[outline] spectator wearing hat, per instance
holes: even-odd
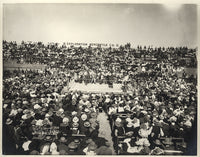
[[[62,124],[62,119],[61,114],[63,114],[59,111],[56,111],[56,113],[57,114],[53,115],[53,125],[58,126],[60,126],[61,122]]]
[[[68,150],[66,151],[68,155],[76,155],[77,153],[77,151],[78,145],[73,141],[69,143],[68,146]]]
[[[68,150],[67,143],[67,139],[63,136],[61,136],[58,142],[58,149],[59,153],[61,150],[66,150],[64,151]]]
[[[61,124],[60,125],[60,130],[62,133],[63,134],[68,135],[66,136],[71,136],[72,133],[70,129],[69,118],[68,117],[64,117]]]
[[[119,136],[123,136],[125,134],[125,130],[123,126],[121,118],[117,118],[115,121],[114,129],[114,133],[116,137]]]
[[[99,129],[98,131],[99,127],[97,123],[90,123],[89,132],[89,136],[92,138],[97,138],[99,133]]]
[[[7,134],[7,138],[8,136],[10,140],[11,138],[12,141],[16,138],[14,137],[15,133],[15,129],[13,125],[12,126],[13,120],[10,118],[9,117],[6,121],[5,125],[6,123],[5,132]]]
[[[55,142],[53,142],[50,146],[50,150],[49,150],[52,155],[59,155],[59,152],[57,150],[57,146]]]
[[[80,128],[80,133],[82,133],[87,136],[89,136],[90,132],[89,129],[91,125],[89,121],[85,121],[81,127]]]
[[[86,155],[96,155],[96,152],[95,152],[97,148],[97,144],[96,146],[95,142],[90,142],[88,145],[83,151]]]
[[[113,155],[112,150],[110,148],[110,143],[108,142],[106,142],[105,145],[103,145],[97,148],[95,152],[97,156],[98,155]]]

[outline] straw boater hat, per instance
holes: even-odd
[[[75,123],[77,123],[79,120],[79,118],[77,117],[75,117],[71,120]]]
[[[72,116],[77,115],[77,113],[78,112],[74,111],[72,112]]]
[[[49,118],[50,116],[47,112],[45,115],[45,118]]]
[[[65,117],[64,117],[62,121],[64,123],[68,123],[69,122],[69,118]]]
[[[75,144],[80,144],[80,140],[78,139],[74,139]]]
[[[86,127],[90,127],[90,123],[87,121],[85,122],[84,123],[85,128]]]
[[[7,126],[8,125],[12,123],[13,122],[9,117],[6,121]]]
[[[36,121],[36,125],[39,126],[43,126],[43,121],[44,120],[40,119]]]
[[[76,149],[78,147],[76,143],[73,141],[72,142],[68,144],[68,148],[72,150]]]
[[[97,148],[97,144],[96,146],[95,142],[91,142],[88,146],[88,150],[91,151],[95,151]]]
[[[24,114],[24,116],[23,114],[21,118],[24,120],[28,119],[27,114]]]
[[[57,111],[61,112],[61,114],[64,113],[64,110],[65,109],[61,108]]]
[[[48,141],[52,141],[52,136],[45,136],[45,140]]]
[[[63,136],[59,138],[61,139],[59,141],[63,143],[67,142],[67,139]]]
[[[87,113],[89,113],[91,111],[87,108],[86,108],[83,110]]]
[[[34,105],[34,109],[38,109],[42,108],[40,105],[36,104]]]
[[[83,121],[87,120],[87,115],[86,114],[82,114],[81,117],[81,118]]]
[[[77,128],[79,125],[80,124],[76,122],[75,121],[72,125],[73,128]]]

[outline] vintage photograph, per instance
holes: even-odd
[[[2,43],[2,129],[2,154],[7,155],[189,155],[197,155],[197,50],[198,46],[197,37],[197,4],[161,3],[2,3],[3,12],[2,19],[3,26]]]

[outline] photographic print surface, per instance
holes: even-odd
[[[197,155],[197,16],[197,4],[164,4],[94,3],[3,3],[3,30],[2,53],[3,57],[2,110],[2,151],[4,155]]]

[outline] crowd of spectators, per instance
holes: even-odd
[[[175,48],[171,47],[166,48],[162,48],[143,47],[139,46],[136,48],[131,48],[131,44],[127,44],[118,48],[114,48],[88,47],[73,47],[75,46],[68,47],[64,44],[60,45],[57,43],[49,43],[46,45],[41,42],[22,42],[20,45],[15,42],[11,42],[3,41],[3,56],[4,60],[15,60],[20,63],[33,63],[46,64],[49,66],[70,71],[70,75],[78,82],[93,83],[120,83],[129,78],[132,73],[147,69],[152,69],[151,65],[154,66],[162,62],[163,64],[168,63],[172,64],[176,68],[180,66],[191,67],[196,67],[197,64],[196,59],[196,49],[190,49],[186,47],[179,47]],[[154,60],[156,64],[152,65],[152,60]]]
[[[65,45],[49,44],[46,47],[42,42],[33,43],[23,42],[19,45],[14,42],[9,42],[3,41],[3,48],[4,62],[11,60],[16,60],[20,63],[27,64],[32,63],[47,64],[48,68],[44,70],[24,70],[4,71],[3,78],[3,121],[4,125],[3,129],[5,143],[12,146],[4,149],[5,153],[10,152],[6,149],[14,148],[15,154],[87,154],[108,155],[112,154],[109,143],[105,138],[99,137],[99,123],[97,119],[99,112],[105,111],[109,117],[114,145],[117,154],[164,154],[164,150],[168,149],[185,151],[187,146],[190,142],[191,130],[195,127],[197,106],[197,84],[196,75],[187,74],[183,69],[187,67],[196,67],[196,62],[195,49],[188,49],[187,47],[177,48],[165,48],[137,47],[136,49],[130,48],[129,44],[119,48],[66,47]],[[112,88],[112,83],[118,83],[123,84],[123,93],[118,94],[114,93],[86,93],[79,91],[68,91],[66,92],[62,89],[67,86],[72,79],[76,82],[93,83],[106,83]],[[173,143],[173,138],[179,138],[184,140],[180,145]],[[183,64],[182,62],[187,60],[189,58],[189,64]]]
[[[64,74],[58,73],[54,75],[47,71],[46,72],[28,71],[5,71],[5,76],[3,88],[4,105],[3,106],[3,117],[5,125],[4,132],[6,135],[6,139],[15,144],[17,149],[16,152],[20,154],[28,154],[26,153],[35,154],[64,154],[103,154],[102,146],[106,153],[110,153],[109,144],[104,138],[98,137],[99,131],[99,124],[97,117],[99,110],[99,106],[96,98],[97,95],[78,92],[63,92],[63,88],[68,80],[67,79]],[[80,135],[83,138],[79,138]],[[10,150],[10,147],[6,149]]]

